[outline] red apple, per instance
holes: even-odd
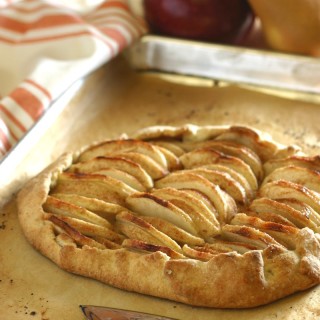
[[[144,0],[144,6],[145,16],[150,28],[153,33],[175,37],[205,41],[223,42],[225,43],[236,42],[250,29],[253,24],[254,16],[250,6],[246,0]]]

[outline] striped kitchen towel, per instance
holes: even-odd
[[[124,0],[0,0],[0,159],[12,148],[40,117],[43,113],[61,93],[73,83],[108,61],[141,36],[146,30],[142,20],[135,16],[130,9],[129,3]]]

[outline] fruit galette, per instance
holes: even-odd
[[[109,140],[90,146],[75,154],[67,153],[32,180],[18,194],[19,219],[25,236],[35,248],[65,270],[101,281],[115,287],[197,306],[225,308],[245,308],[265,304],[320,283],[320,156],[306,156],[297,146],[286,146],[276,143],[267,135],[251,128],[238,126],[204,126],[186,125],[181,127],[161,126],[145,128],[132,137],[123,136],[116,140]]]

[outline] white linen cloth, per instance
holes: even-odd
[[[0,0],[0,159],[13,147],[51,104],[56,99],[73,83],[91,72],[114,57],[147,31],[142,20],[133,14],[127,0]]]

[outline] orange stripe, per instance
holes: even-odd
[[[118,20],[118,19],[111,17],[106,21],[101,23],[101,26],[97,24],[96,27],[98,27],[104,34],[104,28],[105,30],[110,29],[114,28],[107,25],[110,23],[116,24],[122,27],[130,34],[132,38],[134,38],[136,37],[134,31],[129,27],[121,21]]]
[[[104,14],[98,15],[93,14],[93,16],[92,17],[88,16],[88,22],[92,23],[92,25],[97,25],[97,23],[95,23],[95,20],[103,19],[108,20],[106,19],[115,18],[115,19],[118,17],[122,19],[127,21],[132,27],[132,28],[136,30],[138,34],[142,34],[147,32],[147,25],[144,19],[136,17],[130,13],[121,11],[123,12],[117,12],[111,15]]]
[[[113,39],[118,43],[119,47],[119,51],[120,51],[125,48],[128,44],[128,42],[126,38],[124,37],[122,33],[115,29],[108,27],[104,28],[101,28],[102,32],[108,36],[109,37]]]
[[[44,3],[38,6],[29,8],[27,7],[20,6],[20,4],[24,5],[22,4],[24,3],[14,3],[13,1],[11,7],[10,5],[10,10],[23,13],[34,13],[38,11],[40,11],[47,8],[51,8],[52,9],[53,7]],[[24,1],[27,2],[29,1]]]
[[[7,117],[19,128],[20,128],[21,131],[26,132],[26,129],[18,119],[10,112],[6,109],[4,105],[0,104],[0,111],[1,111],[6,114]]]
[[[58,26],[76,24],[83,23],[83,21],[80,17],[68,15],[60,14],[54,14],[56,15],[45,16],[31,23],[21,22],[11,18],[3,16],[0,16],[0,23],[1,27],[14,32],[23,33],[31,29],[34,30],[38,29],[54,27]]]
[[[22,43],[33,43],[49,41],[73,37],[86,35],[90,35],[93,36],[102,41],[108,46],[114,56],[114,49],[106,39],[94,33],[87,30],[86,31],[82,31],[73,33],[60,35],[56,36],[37,38],[33,39],[13,40],[6,38],[0,37],[0,41],[7,43],[13,44]]]
[[[98,11],[100,10],[98,9],[104,8],[115,7],[123,9],[127,11],[130,11],[129,7],[126,3],[118,1],[107,1],[103,3],[95,10]]]
[[[52,100],[52,97],[49,91],[43,87],[39,84],[34,81],[35,80],[29,79],[27,79],[23,82],[26,82],[32,85],[38,89],[47,96],[50,101]]]
[[[12,146],[10,142],[9,141],[8,136],[4,133],[2,129],[0,127],[0,139],[2,142],[6,150],[9,150]]]
[[[41,114],[42,114],[44,109],[43,104],[38,98],[24,88],[19,88],[19,87],[13,91],[10,95],[10,97],[26,111],[30,116],[33,120],[37,120]]]

